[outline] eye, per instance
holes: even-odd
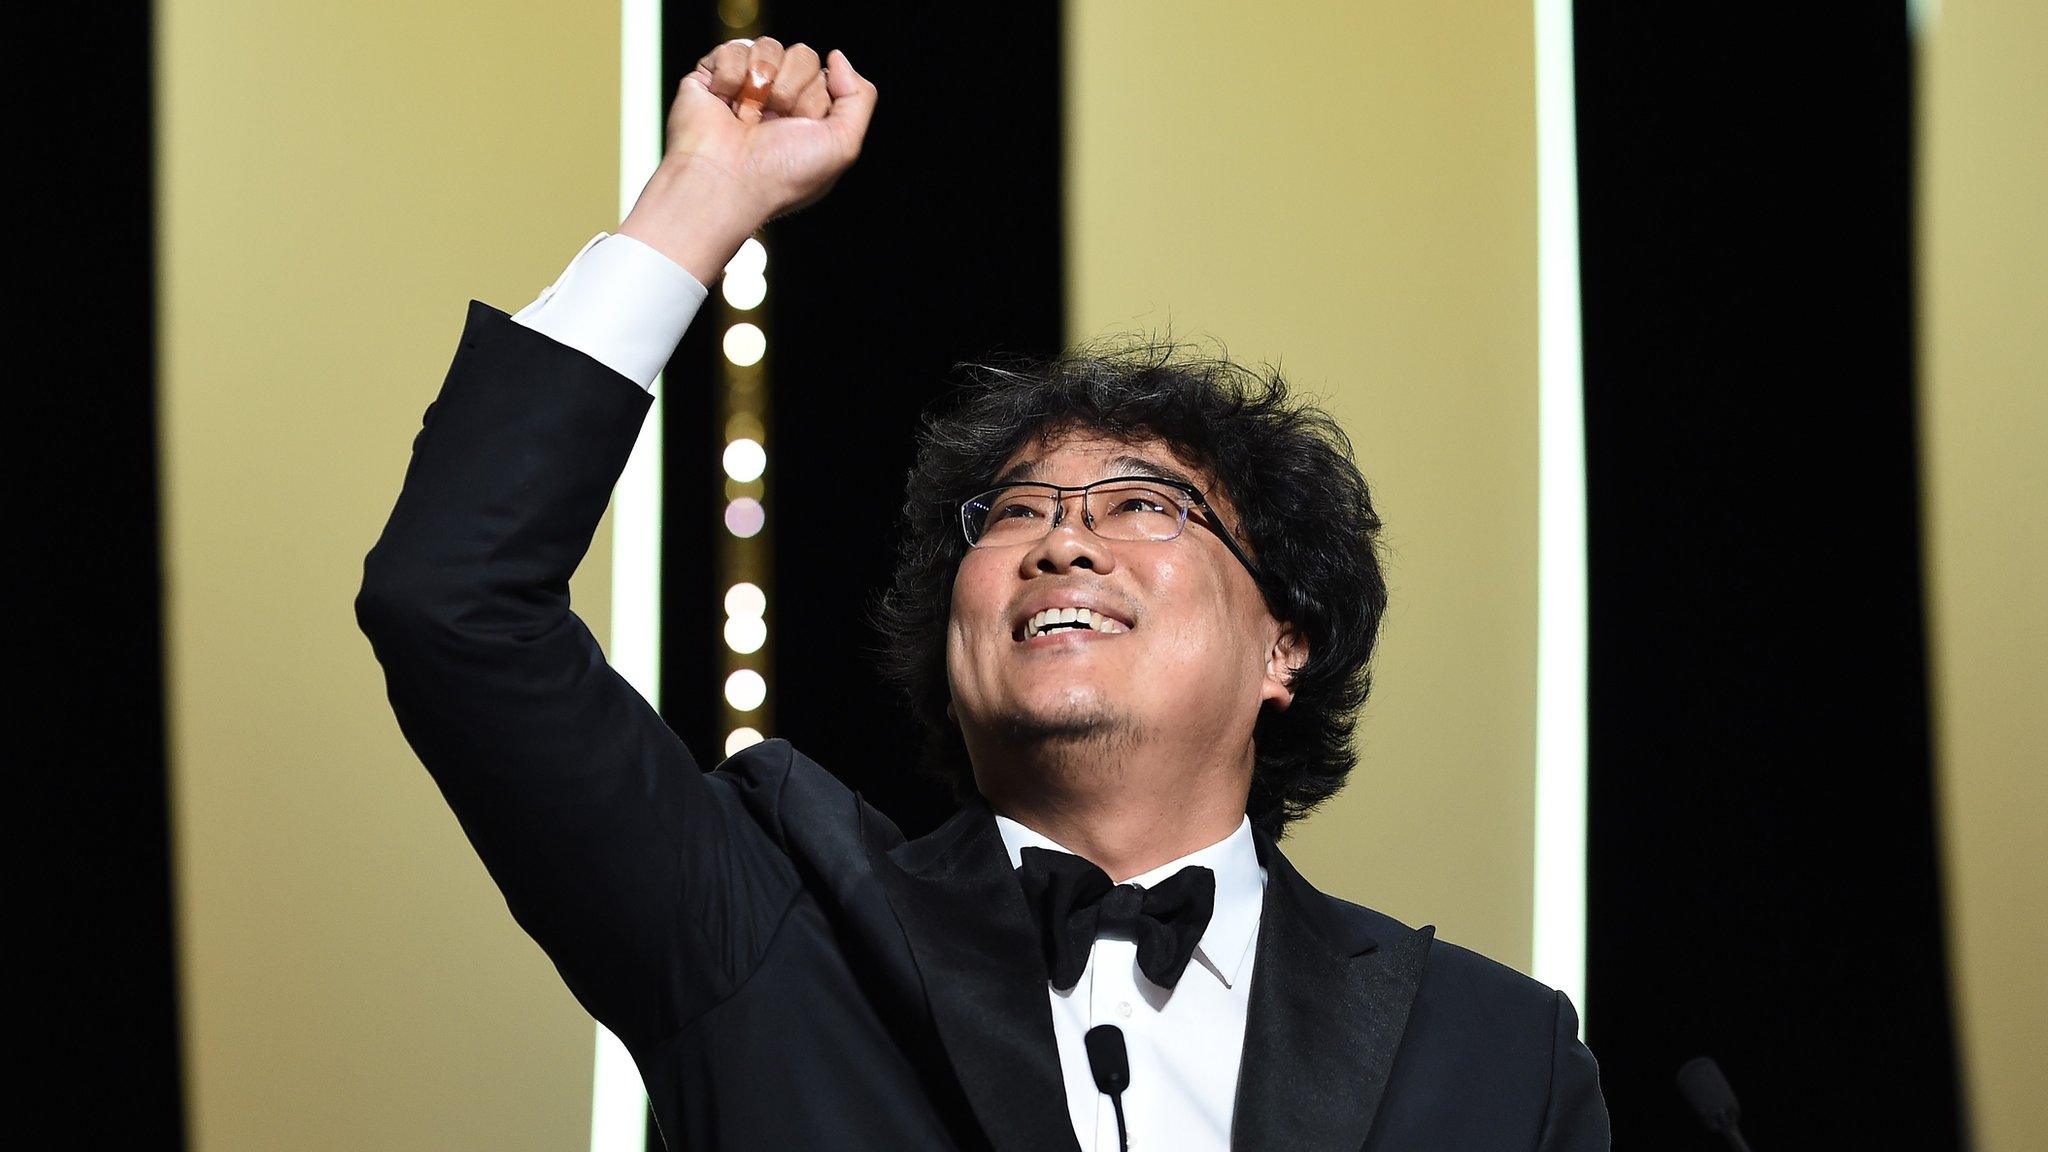
[[[1142,516],[1173,516],[1179,513],[1180,504],[1175,496],[1157,487],[1146,485],[1128,485],[1098,491],[1096,507],[1109,516],[1135,517]]]
[[[1022,503],[1009,503],[997,507],[992,514],[991,519],[999,520],[1004,519],[1016,519],[1035,518],[1041,514],[1036,508]]]

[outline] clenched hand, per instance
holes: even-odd
[[[786,48],[770,37],[725,42],[706,55],[682,81],[669,113],[663,162],[618,230],[661,250],[708,286],[747,235],[764,222],[812,204],[824,196],[858,156],[876,102],[877,87],[854,70],[844,54],[835,48],[821,65],[817,52],[802,43]]]

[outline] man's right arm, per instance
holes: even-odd
[[[663,1037],[744,981],[796,889],[794,870],[766,833],[741,816],[735,780],[703,773],[649,704],[609,667],[597,642],[569,607],[568,580],[582,560],[652,402],[647,387],[724,262],[762,221],[822,196],[856,154],[875,91],[842,57],[826,81],[769,97],[770,120],[743,98],[744,63],[783,50],[765,37],[751,48],[722,45],[684,82],[671,115],[669,153],[620,232],[572,261],[575,285],[561,281],[518,321],[474,300],[455,360],[415,439],[402,490],[381,538],[366,558],[356,615],[384,667],[393,711],[523,925],[552,958],[582,1003],[631,1045]],[[605,294],[621,291],[620,267],[664,278],[688,309],[613,309]]]

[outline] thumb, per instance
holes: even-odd
[[[877,94],[876,86],[858,74],[842,51],[834,49],[827,59],[827,91],[832,101],[823,120],[850,153],[858,152],[871,118]]]

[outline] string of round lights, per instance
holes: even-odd
[[[720,411],[726,443],[722,452],[724,503],[717,553],[725,616],[724,753],[729,756],[762,739],[771,725],[767,612],[771,549],[767,504],[768,456],[765,437],[768,416],[767,339],[760,310],[767,296],[767,249],[759,235],[748,239],[725,266],[720,285],[721,352]]]

